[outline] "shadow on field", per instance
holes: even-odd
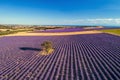
[[[37,51],[41,51],[42,49],[37,48],[25,47],[21,47],[18,49],[24,50],[28,50]]]

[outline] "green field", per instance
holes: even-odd
[[[101,30],[102,32],[109,33],[113,34],[120,35],[120,29],[109,29],[107,30]]]
[[[0,31],[0,36],[5,35],[12,34],[20,32],[25,32],[30,31],[32,30],[14,30],[12,31]]]

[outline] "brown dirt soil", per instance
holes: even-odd
[[[60,32],[53,33],[49,32],[51,33],[35,33],[21,32],[17,33],[8,35],[5,36],[59,36],[68,35],[72,35],[85,34],[91,34],[102,33],[102,32],[94,30],[92,31],[86,31],[72,32],[64,32],[58,33]]]

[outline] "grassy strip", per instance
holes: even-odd
[[[20,32],[32,31],[30,30],[15,30],[13,31],[4,31],[0,32],[0,36],[5,35],[12,34]]]
[[[119,35],[120,35],[120,29],[109,29],[107,30],[100,30],[103,32],[112,34]]]

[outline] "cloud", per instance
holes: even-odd
[[[111,18],[100,18],[96,19],[83,19],[69,20],[68,20],[63,21],[69,24],[109,24],[107,25],[112,24],[120,25],[120,18],[113,18],[115,19]]]

